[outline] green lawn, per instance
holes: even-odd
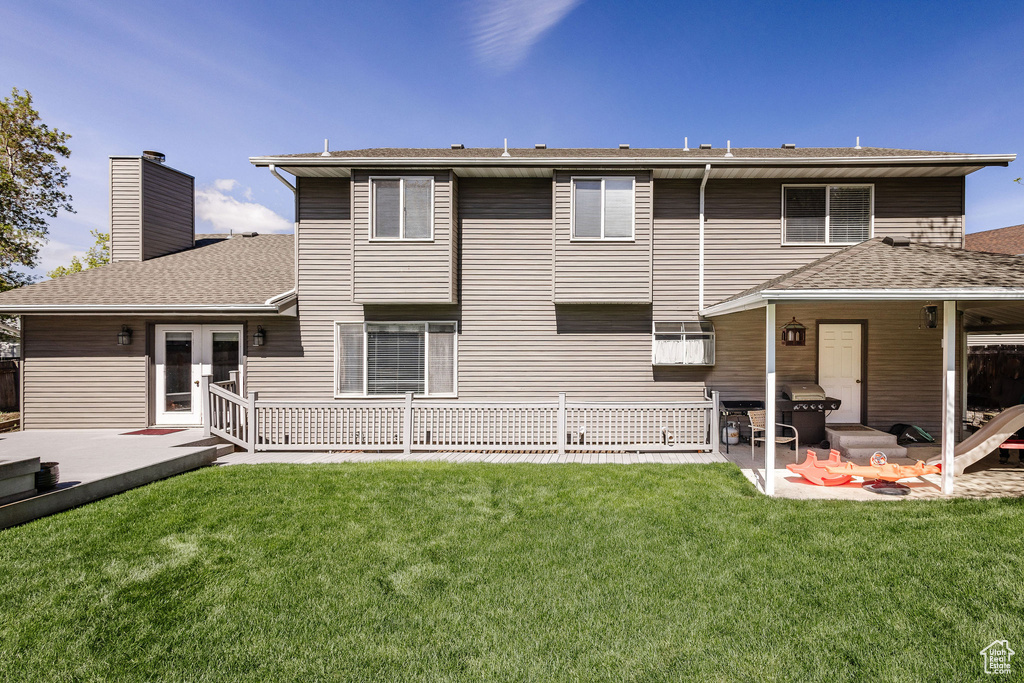
[[[1024,500],[848,503],[771,500],[758,496],[734,466],[461,465],[389,463],[315,466],[244,466],[205,469],[0,533],[0,680],[314,681],[319,680],[471,681],[654,680],[982,680],[980,650],[998,637],[1024,654]],[[1024,672],[1022,653],[1013,672]]]

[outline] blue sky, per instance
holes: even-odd
[[[478,0],[474,2],[58,2],[36,1],[0,5],[0,93],[15,87],[30,90],[45,121],[72,134],[71,186],[78,214],[53,220],[43,267],[53,267],[89,245],[89,228],[106,228],[108,221],[108,156],[158,148],[173,166],[196,176],[199,232],[236,229],[288,230],[292,219],[292,195],[265,171],[248,165],[250,155],[320,150],[326,136],[334,149],[376,146],[499,146],[505,136],[511,145],[588,146],[681,146],[683,142],[775,147],[786,141],[805,146],[863,145],[984,153],[1024,152],[1024,6],[1019,2],[758,3],[614,2],[595,0]],[[1024,223],[1024,186],[1011,181],[1024,173],[1024,160],[968,176],[968,232]]]

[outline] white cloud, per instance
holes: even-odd
[[[32,272],[39,275],[43,275],[59,266],[69,266],[73,256],[77,256],[81,259],[85,257],[86,249],[77,245],[73,245],[50,239],[39,250],[39,265]]]
[[[483,0],[476,7],[475,27],[473,40],[475,51],[483,63],[498,71],[505,72],[512,70],[525,58],[534,44],[550,29],[565,17],[581,0]]]
[[[293,230],[293,224],[264,205],[250,201],[242,201],[226,193],[238,187],[237,181],[217,179],[212,186],[196,189],[196,212],[199,219],[211,223],[215,232],[225,233],[232,232],[284,233]],[[243,194],[246,200],[251,199],[251,192],[247,187]]]

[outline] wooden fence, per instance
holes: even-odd
[[[18,412],[20,408],[20,375],[19,362],[12,360],[0,361],[0,412]]]
[[[718,399],[716,391],[704,401],[642,404],[568,403],[563,393],[555,403],[473,403],[453,401],[415,400],[410,393],[402,400],[387,400],[362,403],[309,403],[260,401],[256,392],[242,397],[210,383],[208,378],[203,378],[208,404],[207,431],[253,451],[369,450],[418,451],[447,450],[550,450],[564,453],[567,448],[631,451],[675,450],[714,450],[718,431]]]

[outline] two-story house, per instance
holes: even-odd
[[[826,419],[887,429],[894,423],[913,423],[953,441],[961,384],[957,378],[966,330],[1024,328],[1024,261],[1017,257],[964,251],[965,176],[989,165],[1007,165],[1015,155],[962,154],[876,148],[678,149],[481,149],[457,145],[442,149],[374,149],[253,157],[295,192],[295,235],[194,235],[193,180],[154,155],[111,158],[112,265],[0,294],[0,312],[23,316],[23,428],[199,425],[211,403],[202,376],[244,395],[255,391],[266,412],[250,415],[246,440],[260,448],[396,447],[531,445],[713,447],[719,440],[709,400],[761,400],[773,415],[782,384],[816,383],[842,402]],[[656,413],[689,405],[705,411],[684,424]],[[400,416],[406,396],[434,411],[408,420]],[[570,425],[564,402],[592,412]]]

